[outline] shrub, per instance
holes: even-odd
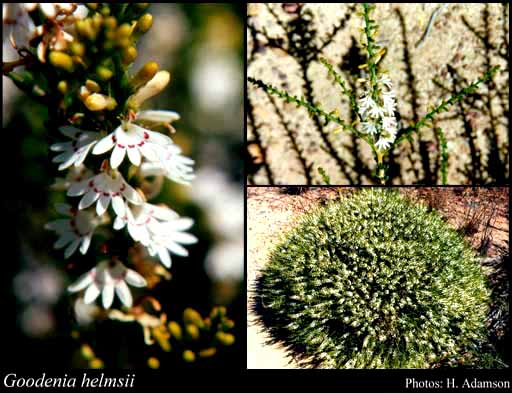
[[[291,348],[299,363],[330,368],[426,368],[472,350],[485,337],[484,324],[490,296],[482,270],[471,249],[457,232],[446,224],[437,212],[429,212],[427,207],[413,204],[393,191],[375,189],[361,191],[351,196],[318,208],[301,219],[271,254],[259,280],[260,315],[275,340],[282,341]]]

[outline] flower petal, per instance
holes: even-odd
[[[81,238],[77,237],[76,239],[72,241],[66,249],[64,253],[64,255],[65,259],[69,258],[76,250],[78,247],[81,241]]]
[[[132,164],[136,166],[140,166],[141,160],[141,154],[138,149],[139,148],[133,147],[135,148],[128,148],[128,157]]]
[[[69,292],[77,292],[85,288],[91,284],[93,283],[93,278],[95,273],[95,269],[92,269],[92,270],[82,275],[72,284],[67,288]]]
[[[112,197],[112,205],[114,210],[117,215],[118,216],[123,217],[125,214],[125,204],[123,200],[120,196],[116,195],[117,196]]]
[[[100,294],[100,290],[97,284],[93,282],[87,289],[85,292],[84,297],[84,303],[87,304],[94,302],[99,295]]]
[[[97,142],[93,149],[92,154],[97,155],[102,154],[110,150],[115,144],[113,138],[113,133],[106,136]]]
[[[81,210],[87,208],[93,204],[98,198],[100,194],[96,192],[93,190],[89,190],[82,198],[79,203],[78,208]]]
[[[133,299],[130,290],[125,282],[126,281],[121,281],[117,283],[115,287],[115,291],[123,304],[127,307],[131,307],[132,305]]]
[[[111,198],[110,194],[108,195],[101,195],[96,205],[96,211],[98,216],[102,216],[104,214],[108,207],[110,203]]]
[[[114,297],[114,285],[111,283],[107,283],[109,284],[105,284],[102,290],[102,303],[104,308],[107,309],[112,305]]]
[[[131,269],[127,269],[125,275],[125,281],[129,284],[135,287],[144,287],[148,284],[147,283],[143,276]]]
[[[122,162],[125,156],[126,150],[126,148],[121,148],[118,146],[116,146],[113,151],[110,160],[110,164],[113,169],[117,168]]]

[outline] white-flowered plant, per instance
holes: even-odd
[[[362,10],[359,14],[363,21],[361,46],[366,53],[366,63],[358,66],[363,72],[357,82],[362,82],[362,95],[348,88],[342,76],[328,60],[318,55],[318,59],[327,69],[329,74],[340,87],[343,94],[348,98],[352,112],[356,115],[355,121],[347,121],[340,118],[338,110],[328,112],[322,109],[318,104],[308,101],[303,97],[295,96],[255,78],[248,77],[248,81],[270,94],[281,98],[288,102],[307,109],[310,115],[319,118],[327,123],[334,123],[338,126],[334,132],[348,132],[365,141],[371,149],[376,164],[374,176],[382,185],[388,180],[386,158],[405,138],[412,142],[412,136],[425,126],[430,126],[434,129],[433,118],[440,112],[447,111],[449,106],[462,100],[475,91],[480,85],[492,79],[499,69],[499,66],[492,67],[481,77],[432,109],[420,120],[407,126],[402,126],[397,119],[397,103],[392,81],[387,73],[379,68],[379,62],[387,51],[378,44],[376,37],[378,27],[375,20],[371,19],[371,13],[376,6],[368,3],[361,3]],[[443,185],[447,183],[448,156],[446,139],[442,129],[437,127],[434,131],[438,137],[441,154],[440,170]],[[329,183],[329,177],[323,168],[318,167],[319,172],[325,182]]]
[[[226,332],[234,326],[227,317],[225,308],[214,307],[206,320],[191,308],[184,311],[187,332],[201,325],[201,344],[198,335],[180,338],[175,329],[182,329],[175,321],[167,322],[167,315],[157,299],[146,292],[161,281],[170,279],[171,255],[185,257],[189,255],[188,247],[199,240],[190,232],[194,224],[193,218],[181,216],[163,203],[150,203],[159,193],[166,178],[175,183],[190,185],[194,178],[194,162],[171,137],[176,131],[172,124],[181,118],[175,111],[143,108],[147,100],[161,92],[170,83],[170,74],[153,62],[148,62],[136,72],[131,71],[137,56],[136,41],[151,28],[153,16],[146,11],[150,3],[112,3],[3,3],[4,32],[17,56],[15,60],[3,63],[3,73],[28,95],[42,103],[48,110],[47,130],[53,162],[59,175],[50,188],[65,195],[67,203],[58,203],[55,208],[60,217],[46,224],[45,228],[54,231],[58,237],[53,248],[64,249],[64,258],[73,261],[65,266],[82,274],[67,290],[74,295],[75,320],[80,325],[87,325],[98,319],[114,319],[139,322],[144,327],[144,340],[147,345],[158,344],[163,351],[170,351],[171,329],[173,336],[173,349],[180,348],[184,361],[193,361],[195,355],[188,347],[192,340],[199,357],[209,357],[215,354],[216,346],[233,344],[234,336]],[[101,367],[91,348],[84,344],[80,333],[83,356],[91,367]],[[147,303],[151,304],[151,313],[142,306]]]
[[[181,119],[175,111],[140,109],[145,101],[161,92],[171,80],[169,72],[160,70],[155,62],[148,63],[129,79],[128,73],[115,74],[118,69],[127,70],[136,57],[135,41],[151,26],[152,16],[142,13],[147,5],[131,7],[130,13],[140,16],[131,23],[122,22],[128,11],[121,5],[99,13],[96,5],[81,5],[77,3],[3,3],[3,20],[7,36],[20,58],[14,62],[4,64],[4,73],[20,65],[26,65],[28,69],[36,62],[51,66],[46,72],[55,72],[51,77],[35,71],[30,81],[38,84],[30,90],[44,96],[41,90],[53,80],[60,81],[53,88],[67,98],[60,103],[60,112],[53,112],[55,127],[63,137],[54,141],[50,148],[56,154],[52,160],[60,171],[69,170],[65,178],[59,178],[53,188],[65,190],[70,204],[57,204],[56,211],[65,216],[47,224],[46,228],[55,231],[59,237],[54,248],[65,248],[64,257],[69,259],[77,250],[86,255],[94,243],[94,233],[98,226],[112,225],[117,231],[127,227],[127,234],[144,247],[147,254],[160,260],[164,266],[171,268],[171,253],[181,256],[189,256],[185,246],[196,242],[198,238],[186,232],[193,226],[193,219],[181,217],[168,207],[150,204],[140,185],[147,177],[161,176],[182,184],[190,184],[194,177],[193,168],[194,161],[184,156],[181,149],[169,136],[159,130],[164,129],[170,134],[176,132],[171,123]],[[124,307],[132,306],[132,296],[125,282],[138,287],[145,285],[145,279],[133,270],[128,269],[116,259],[118,255],[111,255],[112,261],[102,261],[68,289],[74,293],[87,286],[84,302],[90,304],[102,292],[103,308],[110,308],[116,291]],[[93,57],[87,47],[100,36],[112,41],[100,45]],[[22,88],[27,88],[27,81],[20,79],[26,75],[11,72],[9,76]],[[67,112],[60,125],[56,119]],[[37,20],[40,25],[35,24],[32,16],[38,13]],[[104,17],[113,11],[116,16]]]
[[[131,307],[133,302],[132,295],[127,284],[136,287],[142,287],[146,286],[146,281],[143,276],[131,269],[126,268],[122,263],[116,260],[105,260],[79,278],[76,282],[68,287],[69,292],[77,292],[85,289],[84,299],[83,300],[85,304],[89,304],[95,301],[101,293],[102,302],[103,308],[110,308],[113,302],[115,293],[126,307]]]

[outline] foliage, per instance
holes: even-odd
[[[396,193],[381,188],[363,191],[321,207],[303,217],[272,253],[259,282],[262,321],[268,326],[274,340],[281,340],[293,351],[298,361],[304,364],[330,368],[426,368],[475,350],[484,338],[484,323],[490,296],[483,273],[472,251],[457,231],[447,226],[438,213],[429,211],[426,206],[413,204]]]

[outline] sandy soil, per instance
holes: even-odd
[[[257,321],[256,316],[251,310],[254,295],[252,288],[259,273],[265,265],[269,253],[279,240],[282,233],[290,229],[297,218],[312,207],[327,200],[339,198],[339,193],[353,192],[354,188],[304,188],[305,192],[299,195],[285,194],[287,187],[247,187],[247,210],[248,246],[247,287],[248,292],[247,361],[248,368],[280,369],[285,368],[297,368],[298,366],[289,355],[286,350],[278,345],[267,345],[268,336]],[[496,202],[495,210],[496,214],[488,233],[492,240],[487,253],[489,257],[508,252],[509,240],[508,193],[507,189],[435,188],[404,188],[400,191],[416,200],[436,206],[451,225],[460,228],[467,214],[468,204],[472,202],[474,207],[489,207],[492,201]],[[466,237],[475,247],[479,245],[484,228],[480,224],[475,232]]]

